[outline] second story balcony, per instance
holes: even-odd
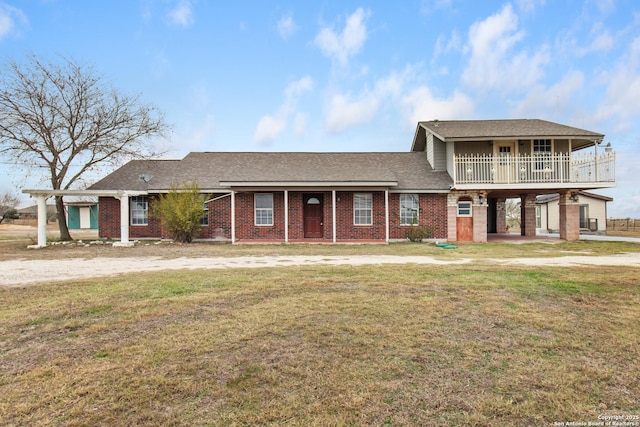
[[[525,188],[605,188],[615,186],[615,153],[608,151],[598,154],[581,152],[565,153],[525,154],[513,155],[509,153],[497,153],[500,155],[474,154],[462,154],[453,156],[453,175],[454,187],[458,189]]]

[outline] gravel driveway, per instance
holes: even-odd
[[[83,279],[108,276],[134,272],[189,269],[263,268],[314,265],[370,265],[395,264],[443,265],[465,264],[476,262],[488,264],[556,267],[579,266],[615,266],[640,267],[640,252],[606,256],[569,256],[549,258],[481,259],[440,260],[427,256],[354,255],[346,256],[307,255],[295,256],[252,256],[230,257],[182,257],[171,259],[156,257],[93,258],[89,259],[73,258],[42,260],[28,260],[20,259],[0,261],[0,286],[9,287],[56,281]]]

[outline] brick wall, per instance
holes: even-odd
[[[103,238],[120,239],[120,200],[110,197],[99,197],[99,237]],[[162,228],[159,220],[150,215],[149,216],[147,225],[129,225],[129,234],[130,238],[162,238],[166,237],[165,232]],[[149,198],[149,209],[152,210],[153,198]]]
[[[208,215],[208,226],[203,226],[196,238],[201,239],[231,239],[231,217],[230,213],[231,205],[231,199],[230,194],[212,194],[209,199],[217,199],[208,203],[209,210]]]
[[[269,226],[256,226],[254,218],[254,193],[246,192],[248,193],[237,193],[235,197],[236,217],[236,240],[280,240],[284,241],[285,237],[284,230],[284,196],[283,192],[273,192],[273,210],[273,225]]]
[[[110,197],[99,197],[98,203],[99,205],[98,213],[99,221],[99,237],[113,239],[120,238],[120,200]]]
[[[384,240],[386,227],[384,203],[384,192],[371,192],[372,196],[372,225],[354,225],[354,192],[337,192],[336,214],[337,222],[337,230],[336,234],[338,240]],[[364,194],[369,192],[360,192]]]
[[[442,239],[447,239],[447,194],[419,194],[419,224],[432,230],[433,234],[433,238]],[[400,225],[400,194],[396,193],[389,193],[389,200],[390,230],[390,239],[402,239],[406,238],[406,232],[413,226],[404,226]]]
[[[353,197],[354,192],[336,192],[337,240],[385,240],[385,224],[384,191],[372,192],[373,214],[373,225],[354,225]],[[273,192],[274,203],[273,226],[256,226],[254,218],[254,192],[236,193],[235,199],[236,211],[236,241],[249,240],[285,241],[284,222],[284,192]],[[420,224],[432,228],[435,238],[447,238],[447,196],[439,194],[419,194]],[[203,227],[197,238],[206,239],[231,239],[231,196],[220,198],[209,203],[209,225]],[[103,238],[120,239],[120,200],[109,197],[99,197],[99,235]],[[304,240],[304,210],[303,201],[305,192],[289,191],[289,240]],[[408,226],[399,225],[400,203],[400,194],[389,193],[390,239],[405,239]],[[166,238],[166,232],[161,226],[159,220],[150,215],[148,225],[130,225],[130,238]],[[315,192],[323,197],[323,241],[333,241],[332,192]],[[150,198],[150,210],[152,210],[153,198]],[[212,199],[223,195],[213,194]]]

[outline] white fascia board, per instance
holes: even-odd
[[[111,197],[132,196],[147,195],[149,191],[131,190],[64,190],[42,189],[23,189],[22,194],[30,194],[30,196],[42,196],[46,197],[57,196],[100,196]]]
[[[397,189],[392,189],[394,190],[389,190],[390,193],[395,193],[402,194],[400,193],[409,194],[447,194],[451,192],[451,190],[447,189],[401,189],[403,190]]]
[[[602,188],[612,188],[616,186],[616,182],[575,182],[559,183],[540,183],[518,184],[460,184],[452,186],[452,190],[475,190],[479,191],[488,190],[541,190],[564,189],[569,189],[584,190]]]
[[[348,181],[326,182],[304,181],[305,182],[295,181],[271,182],[255,181],[221,181],[219,185],[227,187],[258,188],[262,187],[277,188],[285,188],[312,187],[316,188],[339,187],[394,187],[398,185],[397,181],[379,181],[375,182],[369,181]]]

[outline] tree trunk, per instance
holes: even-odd
[[[67,224],[63,200],[63,196],[55,196],[56,203],[57,219],[59,227],[60,235],[60,241],[68,241],[72,240]]]

